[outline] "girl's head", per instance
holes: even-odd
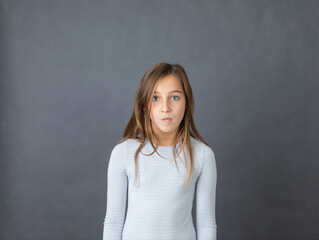
[[[185,112],[186,102],[184,90],[183,85],[179,78],[172,74],[170,74],[161,78],[155,85],[152,97],[148,104],[149,104],[149,110],[148,110],[151,120],[151,128],[154,133],[154,135],[158,137],[160,145],[170,145],[172,141],[174,141],[180,128],[180,124],[184,118]]]
[[[125,133],[132,133],[131,137],[143,140],[147,137],[150,141],[155,142],[159,145],[162,139],[170,140],[174,139],[175,143],[184,138],[185,134],[189,133],[189,125],[193,118],[194,103],[192,90],[188,78],[184,69],[181,65],[177,64],[173,65],[168,63],[158,63],[149,68],[142,78],[137,90],[135,97],[135,102],[132,122],[136,122],[136,128],[132,130],[131,126],[125,130],[124,137],[127,136]],[[164,121],[163,118],[171,118],[171,121]],[[169,92],[176,90],[180,92]]]
[[[186,73],[184,69],[181,65],[162,62],[154,65],[148,69],[142,78],[138,87],[135,97],[134,111],[126,127],[122,138],[119,143],[127,139],[135,139],[140,140],[141,144],[135,155],[135,162],[138,153],[143,146],[147,138],[157,153],[155,145],[165,145],[168,143],[174,145],[173,151],[175,152],[176,143],[181,141],[183,153],[185,157],[184,146],[187,145],[191,156],[191,174],[193,165],[192,158],[192,154],[190,136],[198,138],[206,144],[205,140],[200,136],[197,130],[193,119],[194,107],[194,102],[192,90]],[[171,120],[165,121],[164,118],[171,118]]]

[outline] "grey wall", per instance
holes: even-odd
[[[151,65],[163,61],[182,64],[188,73],[195,97],[195,119],[199,131],[215,152],[218,171],[216,210],[218,240],[319,239],[319,219],[318,192],[315,185],[319,179],[318,174],[319,60],[319,1],[184,1],[179,0],[169,1],[71,1],[2,0],[0,8],[1,115],[0,222],[0,239],[9,240],[101,239],[106,205],[106,168],[111,150],[122,135],[133,108],[134,95],[141,77]]]

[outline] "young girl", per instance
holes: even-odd
[[[151,67],[144,75],[138,87],[135,99],[134,111],[125,129],[123,137],[112,150],[108,166],[107,181],[107,200],[106,213],[104,221],[103,240],[215,240],[217,228],[215,217],[215,201],[217,174],[215,156],[212,150],[198,132],[193,119],[194,105],[192,90],[184,68],[180,64],[158,63]],[[196,197],[196,222],[194,227],[192,213],[194,192]],[[126,204],[128,199],[128,206],[126,215]]]

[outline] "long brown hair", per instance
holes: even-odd
[[[162,78],[172,74],[180,80],[183,87],[186,100],[185,113],[183,118],[179,126],[179,129],[175,140],[173,149],[174,157],[174,161],[177,168],[176,157],[183,151],[188,176],[184,184],[184,187],[189,184],[193,173],[193,154],[190,136],[199,139],[208,146],[206,141],[202,138],[198,132],[193,118],[194,108],[194,102],[192,90],[186,73],[183,67],[178,64],[170,64],[165,62],[161,62],[150,67],[144,75],[139,84],[135,97],[134,109],[131,117],[124,131],[123,137],[117,144],[129,139],[133,139],[137,140],[141,143],[134,156],[135,166],[135,181],[138,175],[137,162],[137,157],[145,143],[147,138],[154,149],[151,155],[155,152],[162,157],[157,151],[157,145],[154,146],[154,142],[159,142],[157,136],[155,135],[151,126],[150,112],[151,100],[155,86]],[[188,162],[185,155],[184,145],[187,147],[190,158],[190,163],[191,167],[189,172]],[[180,140],[182,144],[181,150],[176,154],[176,145]]]

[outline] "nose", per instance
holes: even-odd
[[[163,103],[162,108],[162,112],[168,112],[170,110],[169,106],[169,102],[166,100],[164,100]]]

